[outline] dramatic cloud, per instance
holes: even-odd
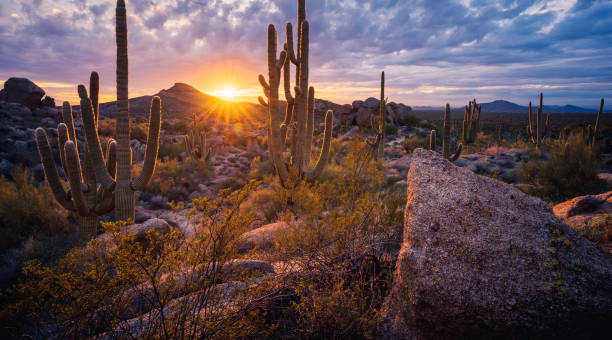
[[[573,104],[595,107],[600,97],[612,97],[612,2],[564,0],[539,1],[431,0],[309,0],[307,10],[311,28],[311,82],[317,89],[318,96],[340,102],[377,95],[379,71],[386,70],[389,99],[415,105],[443,105],[446,101],[457,106],[473,97],[486,101],[503,98],[523,104],[543,91],[548,104]],[[266,25],[273,22],[279,32],[279,45],[285,40],[284,22],[296,20],[296,0],[128,0],[131,95],[151,94],[180,80],[210,93],[228,85],[240,89],[246,100],[253,100],[260,91],[256,80],[257,74],[266,72]],[[75,84],[86,81],[91,70],[101,72],[104,98],[114,98],[114,1],[72,0],[10,0],[0,3],[0,78],[24,76],[48,85],[45,89],[60,100],[76,98]]]

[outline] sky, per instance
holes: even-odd
[[[386,93],[389,100],[415,106],[422,105],[442,106],[447,102],[458,106],[475,97],[481,103],[503,98],[525,106],[530,100],[535,102],[540,91],[544,92],[545,104],[555,105],[572,104],[588,107],[598,106],[600,97],[612,98],[612,1],[568,0],[535,1],[507,0],[496,1],[472,0],[307,0],[307,17],[310,23],[310,84],[316,88],[317,97],[343,103],[378,95],[380,72],[386,72]],[[234,100],[255,101],[261,90],[256,80],[259,73],[267,74],[266,44],[267,24],[272,23],[277,27],[280,47],[285,40],[284,23],[296,21],[297,1],[291,0],[127,0],[130,68],[130,97],[155,93],[178,82],[188,83],[206,93],[219,94],[225,89],[234,88],[239,96]],[[88,82],[89,73],[93,70],[100,72],[102,101],[115,99],[115,69],[114,0],[1,0],[0,5],[0,81],[16,76],[30,78],[58,101],[77,99],[76,84]]]

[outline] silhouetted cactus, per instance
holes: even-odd
[[[193,123],[192,128],[185,137],[185,149],[187,157],[189,157],[194,160],[201,160],[208,161],[211,151],[207,148],[206,141],[206,135],[200,130],[197,127],[196,115],[194,113],[193,118]]]
[[[604,98],[601,98],[599,109],[596,118],[594,127],[591,125],[585,122],[583,133],[584,138],[586,143],[591,145],[592,148],[596,148],[598,142],[599,136],[599,124],[601,113],[603,112],[604,102]]]
[[[84,122],[87,144],[92,156],[92,164],[94,168],[96,178],[106,190],[114,190],[115,196],[115,211],[117,220],[129,220],[134,221],[135,213],[135,191],[141,190],[149,183],[154,171],[158,152],[161,121],[161,98],[154,96],[151,103],[149,127],[144,163],[142,170],[138,177],[131,179],[130,123],[128,93],[128,61],[127,38],[127,21],[125,4],[124,0],[118,0],[116,10],[117,75],[116,79],[117,85],[117,122],[116,127],[117,149],[117,180],[110,174],[104,163],[97,129],[95,127],[95,117],[91,99],[81,95],[81,108]]]
[[[68,102],[63,102],[62,117],[63,122],[58,125],[58,146],[61,162],[70,190],[66,193],[59,177],[46,133],[43,128],[37,128],[35,133],[39,153],[46,177],[56,199],[65,208],[78,214],[79,231],[82,238],[89,239],[97,235],[99,223],[99,216],[111,212],[114,207],[114,199],[112,190],[97,189],[97,183],[92,164],[92,154],[86,146],[84,152],[83,168],[80,160],[71,106]],[[92,94],[94,118],[94,129],[98,130],[98,102],[99,78],[97,72],[92,72],[90,79],[90,90]],[[114,179],[116,163],[116,142],[111,139],[107,143],[106,169]],[[85,91],[84,87],[79,86],[79,96]]]
[[[384,159],[384,149],[386,133],[386,100],[384,96],[385,78],[385,73],[381,71],[380,97],[379,104],[379,114],[377,118],[372,120],[371,126],[376,132],[376,136],[374,141],[366,140],[369,145],[373,147],[373,154],[375,160]]]
[[[313,141],[314,121],[314,88],[308,86],[309,59],[309,24],[306,19],[305,0],[298,0],[298,16],[297,55],[293,49],[293,38],[292,23],[286,23],[286,43],[277,60],[277,32],[273,24],[268,25],[268,69],[269,77],[267,82],[263,75],[259,75],[259,81],[263,88],[267,101],[260,97],[259,102],[269,110],[270,122],[268,135],[270,156],[282,183],[286,183],[290,172],[296,172],[299,176],[308,179],[315,179],[320,175],[326,164],[330,148],[333,125],[333,114],[331,110],[327,111],[325,118],[325,128],[322,147],[318,161],[312,170],[309,169]],[[285,96],[287,103],[285,118],[281,124],[281,104],[278,97],[281,73],[283,68]],[[291,132],[291,162],[287,163],[283,156],[288,132]],[[296,73],[295,96],[291,95],[290,76],[290,64],[296,65]]]
[[[449,118],[450,112],[450,106],[447,102],[445,109],[443,120],[443,125],[442,148],[442,154],[444,158],[453,161],[457,160],[460,155],[462,150],[463,144],[459,144],[455,153],[451,155],[450,146],[450,116]]]
[[[463,126],[462,141],[468,148],[468,153],[471,144],[473,144],[476,140],[477,134],[480,128],[479,123],[481,111],[481,106],[476,104],[476,99],[469,102],[469,104],[465,106],[465,110],[463,122]]]
[[[536,117],[536,128],[534,131],[532,120],[532,105],[530,101],[529,104],[528,119],[529,125],[527,126],[527,130],[533,144],[535,144],[539,151],[544,140],[547,136],[550,131],[550,115],[547,113],[545,123],[542,122],[543,100],[543,95],[544,94],[540,93],[539,102],[539,106],[537,110]]]

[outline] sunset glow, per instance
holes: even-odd
[[[226,100],[233,100],[237,97],[241,95],[241,91],[236,89],[235,88],[230,86],[226,86],[218,90],[211,92],[212,95]]]

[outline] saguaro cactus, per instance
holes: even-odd
[[[599,139],[599,124],[601,113],[603,112],[604,102],[604,98],[601,98],[599,109],[596,118],[594,127],[586,122],[583,133],[586,143],[591,145],[592,149],[596,147]]]
[[[457,160],[460,155],[462,150],[463,144],[460,143],[457,148],[455,153],[451,155],[450,146],[450,116],[449,118],[450,112],[450,106],[447,102],[446,106],[443,119],[443,125],[442,148],[442,153],[443,157],[451,161]]]
[[[543,142],[550,130],[550,115],[547,113],[545,123],[542,122],[543,98],[543,93],[540,93],[539,102],[539,106],[537,110],[536,117],[536,126],[534,131],[532,120],[532,104],[533,103],[529,102],[528,116],[528,123],[527,130],[533,144],[535,144],[539,151]]]
[[[476,139],[477,133],[479,129],[479,122],[481,111],[481,106],[476,104],[476,99],[469,102],[469,104],[465,106],[465,110],[463,122],[462,142],[467,145],[468,149],[470,148],[470,145],[474,143]]]
[[[36,141],[46,177],[56,199],[65,208],[78,214],[79,230],[82,238],[89,239],[97,234],[100,216],[109,212],[114,208],[114,201],[113,192],[103,188],[97,189],[97,183],[92,164],[92,155],[89,148],[85,147],[83,168],[80,161],[71,106],[68,102],[64,102],[62,109],[63,122],[58,125],[58,145],[61,163],[70,188],[67,193],[61,183],[45,130],[40,127],[36,129]],[[94,118],[94,127],[97,132],[99,78],[97,72],[92,72],[90,79],[90,91],[92,95]],[[111,139],[107,145],[106,168],[110,176],[114,178],[116,163],[116,142]],[[83,95],[85,88],[79,85],[79,95]]]
[[[210,156],[210,149],[207,149],[206,142],[206,135],[201,131],[197,128],[196,116],[194,113],[193,118],[193,123],[192,128],[185,137],[185,149],[187,156],[194,160],[202,160],[207,161]]]
[[[150,113],[149,128],[143,168],[139,176],[132,180],[131,175],[130,123],[128,93],[128,61],[127,38],[127,21],[125,4],[124,0],[118,0],[116,10],[117,75],[116,79],[117,85],[117,122],[116,126],[117,148],[117,177],[116,181],[106,168],[103,159],[98,132],[95,128],[95,119],[91,100],[85,96],[81,96],[81,108],[84,122],[87,144],[92,156],[92,162],[96,178],[106,190],[114,190],[115,196],[115,211],[117,220],[134,220],[135,212],[135,191],[143,189],[149,183],[154,171],[158,152],[161,121],[161,99],[157,96],[152,99]]]
[[[430,132],[429,141],[429,150],[434,150],[435,152],[436,142],[436,131],[432,129]]]
[[[308,81],[309,35],[309,24],[306,19],[305,0],[298,0],[298,17],[297,54],[293,49],[293,30],[291,22],[286,24],[286,43],[277,60],[277,32],[273,24],[268,25],[268,69],[269,77],[267,82],[263,75],[259,75],[259,81],[263,88],[267,101],[259,96],[259,102],[269,110],[269,147],[270,155],[282,183],[286,183],[290,172],[296,172],[299,176],[308,179],[314,179],[318,177],[326,165],[330,149],[333,126],[333,114],[331,110],[327,111],[325,118],[325,128],[320,156],[314,168],[309,169],[313,141],[315,92],[313,87],[309,87]],[[281,72],[283,68],[284,87],[287,104],[284,122],[281,123],[282,108],[278,96]],[[288,132],[291,132],[291,162],[287,163],[283,156]],[[290,68],[291,64],[296,65],[295,96],[291,94]]]
[[[366,140],[367,143],[373,147],[374,151],[374,159],[376,160],[384,158],[384,147],[386,132],[385,133],[386,127],[386,100],[384,96],[384,90],[385,76],[384,72],[381,72],[380,98],[379,105],[379,114],[377,118],[373,119],[372,126],[376,133],[376,137],[374,141]]]

